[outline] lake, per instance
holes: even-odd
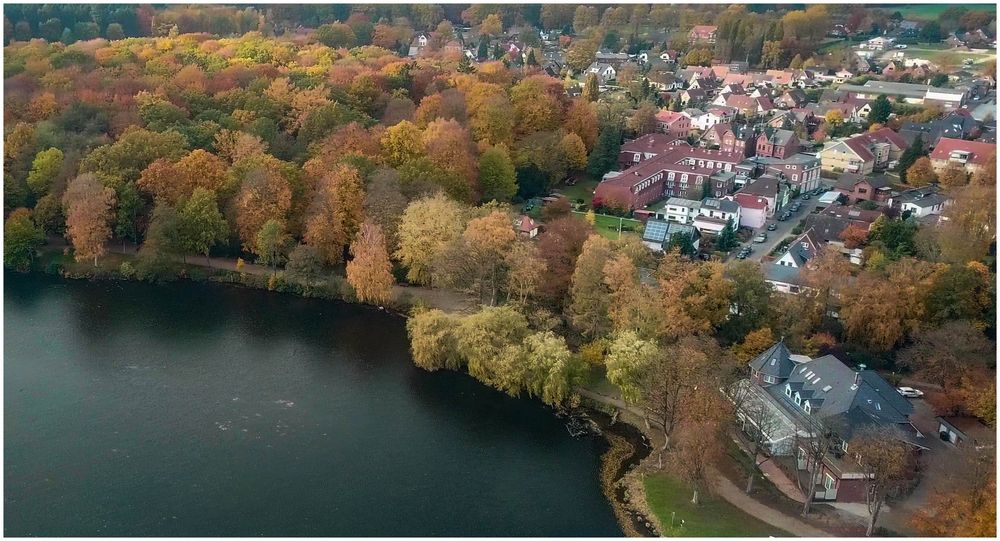
[[[538,401],[506,397],[457,372],[424,372],[411,364],[403,319],[376,309],[225,286],[184,282],[158,286],[136,283],[69,281],[53,277],[5,272],[4,308],[5,536],[402,536],[622,536],[598,482],[599,459],[607,444],[598,438],[573,439],[553,412]]]

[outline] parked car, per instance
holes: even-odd
[[[764,232],[762,232],[756,236],[753,240],[754,243],[762,243],[766,241],[767,239],[767,234]]]
[[[747,258],[748,256],[748,254],[744,252],[740,252],[737,256],[737,260],[738,259],[742,260]]]
[[[801,197],[805,200],[810,200],[811,198],[811,196],[808,192]]]
[[[777,227],[777,225],[776,224],[772,222],[767,226],[767,230],[770,231],[775,231]]]
[[[775,218],[779,221],[783,221],[787,220],[788,216],[786,214],[788,213],[784,213]]]
[[[922,391],[909,387],[902,386],[904,387],[898,387],[897,390],[901,395],[907,398],[919,398],[923,397],[924,393]]]
[[[786,220],[791,217],[791,212],[786,211],[786,212],[783,213],[781,217],[784,220]]]

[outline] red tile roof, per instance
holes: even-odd
[[[658,112],[655,116],[657,121],[667,123],[671,123],[677,120],[682,118],[686,118],[682,113],[678,112],[670,111],[665,109]]]
[[[625,143],[621,147],[621,152],[645,152],[658,154],[667,150],[674,143],[680,140],[677,137],[669,134],[661,133],[650,133]]]
[[[768,202],[766,198],[747,193],[736,193],[734,196],[734,200],[739,204],[741,208],[749,208],[763,210],[767,208]]]
[[[942,137],[933,151],[930,155],[931,160],[950,160],[950,154],[954,151],[963,151],[971,153],[967,162],[977,165],[984,165],[992,155],[996,153],[996,145],[977,141],[969,141]]]

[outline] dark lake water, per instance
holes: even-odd
[[[4,273],[4,535],[61,536],[121,535],[194,536],[409,535],[618,536],[622,533],[598,485],[601,440],[569,438],[563,423],[537,401],[505,397],[456,372],[427,373],[411,365],[403,319],[361,307],[206,284],[183,283],[160,286],[131,283],[95,283]]]

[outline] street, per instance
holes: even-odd
[[[819,205],[819,196],[812,195],[809,200],[803,200],[801,196],[790,201],[786,209],[779,210],[774,218],[769,218],[767,223],[761,228],[753,231],[754,238],[761,232],[767,232],[767,239],[764,243],[756,244],[751,240],[734,249],[729,259],[735,259],[742,246],[748,245],[752,246],[753,251],[747,259],[760,262],[763,256],[769,254],[782,240],[791,235],[791,231],[807,216],[811,213],[814,208]],[[801,204],[801,208],[784,221],[778,221],[777,217],[797,201]],[[767,231],[767,226],[770,222],[776,224],[776,231]]]

